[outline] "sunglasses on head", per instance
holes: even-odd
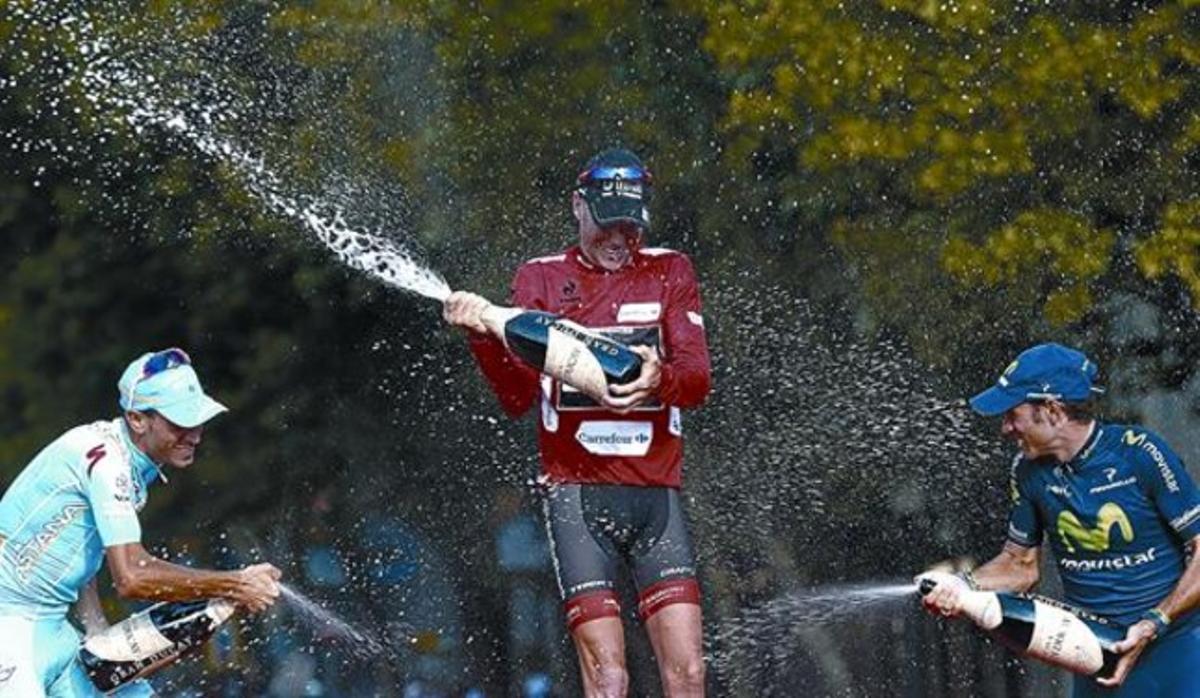
[[[653,176],[649,170],[637,167],[616,167],[598,166],[583,171],[577,178],[578,185],[584,187],[592,186],[601,181],[618,180],[631,180],[640,181],[646,185],[652,184]]]
[[[138,385],[144,380],[171,369],[191,364],[190,356],[180,348],[170,348],[152,354],[144,363],[141,372],[133,382],[128,393],[130,407],[132,407]]]

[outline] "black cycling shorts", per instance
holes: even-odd
[[[568,624],[573,627],[592,618],[619,615],[616,587],[618,566],[621,562],[631,570],[639,593],[639,611],[643,620],[667,605],[680,602],[699,603],[699,590],[695,580],[695,564],[678,491],[667,487],[649,487],[606,484],[555,484],[550,486],[544,503],[547,527],[561,595],[567,607]]]

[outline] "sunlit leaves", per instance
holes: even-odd
[[[1162,229],[1153,236],[1136,244],[1136,261],[1142,272],[1151,278],[1158,278],[1168,274],[1177,275],[1191,291],[1195,304],[1200,307],[1200,200],[1193,199],[1168,204],[1163,219]]]
[[[942,265],[951,276],[965,283],[987,286],[1026,286],[1036,294],[1039,289],[1049,289],[1042,309],[1053,324],[1063,324],[1080,319],[1090,306],[1092,299],[1086,283],[1097,279],[1107,270],[1116,237],[1111,231],[1094,229],[1085,218],[1068,212],[1049,209],[1025,211],[1013,221],[987,234],[980,243],[974,243],[962,236],[953,236],[942,251]]]

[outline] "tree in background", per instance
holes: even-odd
[[[1114,333],[1114,300],[1126,295],[1142,299],[1160,313],[1164,380],[1176,384],[1196,363],[1197,244],[1194,190],[1200,111],[1195,79],[1200,47],[1194,4],[1185,2],[1103,6],[1082,2],[1043,7],[1014,2],[936,3],[900,0],[876,3],[792,2],[696,3],[708,22],[704,45],[733,86],[723,128],[729,143],[725,164],[746,173],[748,213],[770,222],[764,235],[779,235],[790,250],[808,249],[812,235],[833,244],[853,272],[878,324],[898,328],[927,360],[977,373],[1032,337],[1063,333],[1084,337],[1105,356]]]

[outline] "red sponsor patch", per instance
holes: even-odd
[[[88,450],[85,454],[88,460],[87,473],[89,477],[95,465],[107,455],[104,444],[100,444]]]

